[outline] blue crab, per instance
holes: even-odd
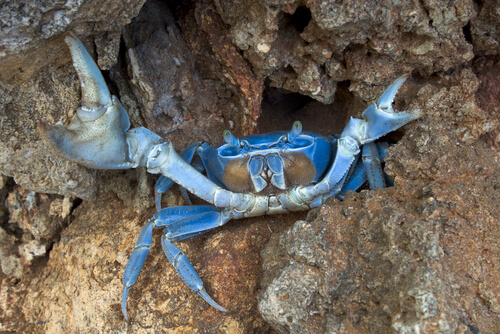
[[[234,219],[307,210],[320,206],[329,197],[342,198],[346,190],[358,190],[367,180],[371,189],[386,187],[386,177],[380,164],[386,156],[388,144],[375,140],[421,116],[420,110],[396,113],[391,106],[394,98],[405,77],[398,78],[382,95],[379,100],[364,111],[361,119],[351,118],[340,135],[327,137],[311,132],[303,132],[301,122],[295,122],[291,130],[236,138],[230,131],[223,132],[224,143],[215,147],[201,143],[192,144],[179,155],[171,144],[144,127],[131,129],[127,112],[115,96],[111,96],[103,77],[96,64],[78,39],[70,33],[65,38],[82,86],[82,103],[67,127],[60,122],[53,125],[40,124],[42,138],[57,153],[63,157],[88,167],[98,169],[123,169],[146,166],[148,172],[161,175],[155,186],[157,212],[142,228],[123,275],[122,312],[127,320],[127,298],[129,290],[135,283],[150,250],[153,229],[163,229],[161,244],[167,258],[186,285],[217,309],[227,311],[208,295],[199,276],[184,253],[173,244],[177,241],[197,237]],[[184,189],[210,204],[161,208],[161,195],[175,183]]]

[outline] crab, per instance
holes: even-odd
[[[334,197],[342,199],[346,191],[359,189],[366,181],[371,189],[386,187],[391,182],[383,172],[382,163],[387,154],[388,144],[376,140],[421,116],[421,111],[395,112],[392,106],[396,93],[406,78],[401,77],[394,81],[374,104],[370,105],[362,114],[362,119],[351,118],[341,134],[327,137],[311,132],[302,131],[301,122],[295,122],[290,131],[285,131],[253,135],[237,138],[227,129],[223,134],[224,142],[216,147],[203,143],[193,143],[178,155],[172,144],[144,127],[130,129],[130,121],[126,111],[116,96],[111,96],[101,72],[78,38],[69,32],[64,39],[70,50],[73,62],[81,83],[82,98],[81,105],[67,127],[59,121],[54,125],[40,124],[42,139],[57,153],[67,159],[93,169],[125,169],[146,166],[149,173],[161,174],[155,186],[155,200],[158,211],[145,224],[140,233],[123,274],[122,311],[127,321],[127,299],[130,288],[134,285],[150,251],[153,229],[163,229],[161,245],[167,258],[186,285],[219,311],[228,311],[208,295],[199,276],[187,257],[174,243],[202,235],[234,219],[307,210],[321,206],[327,198]],[[161,208],[161,197],[176,182],[182,189],[206,201],[209,205],[193,205]]]

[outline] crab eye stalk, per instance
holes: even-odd
[[[226,143],[233,146],[237,147],[241,147],[241,145],[240,140],[233,135],[229,130],[225,130],[223,133],[223,138]]]
[[[291,130],[287,135],[287,140],[290,142],[294,140],[302,131],[302,124],[300,121],[296,121],[293,125]]]

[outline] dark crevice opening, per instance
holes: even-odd
[[[189,11],[195,8],[196,1],[192,0],[166,0],[165,2],[169,8],[175,20],[175,21],[180,22],[178,21],[182,20],[188,15]]]
[[[471,26],[470,21],[463,27],[463,33],[466,40],[471,44],[473,44],[473,42],[471,30]]]
[[[340,131],[339,124],[344,126],[345,113],[335,105],[326,105],[313,99],[313,98],[286,90],[281,88],[272,87],[270,81],[266,81],[263,95],[262,112],[258,120],[257,126],[259,133],[264,133],[276,131],[289,131],[295,121],[300,121],[303,126],[303,131],[309,131],[319,133],[323,135],[330,135]]]
[[[483,1],[481,0],[474,0],[473,2],[477,4],[479,10],[480,9],[481,9],[483,5]]]
[[[326,105],[310,97],[289,91],[285,89],[273,87],[271,82],[266,80],[263,95],[262,112],[258,120],[257,126],[259,133],[290,130],[294,122],[298,121],[302,122],[303,127],[303,131],[309,131],[318,133],[327,136],[341,133],[348,120],[348,114],[364,108],[365,104],[352,94],[349,90],[350,81],[338,82],[333,104]]]
[[[80,198],[75,198],[73,202],[73,205],[71,211],[71,215],[73,215],[74,210],[83,203],[83,200]]]
[[[7,198],[14,189],[15,184],[14,178],[10,177],[5,181],[4,187],[0,189],[0,227],[6,231],[9,234],[14,235],[18,239],[22,238],[23,231],[17,224],[13,224],[9,223],[9,213],[7,208],[4,203],[6,203]]]
[[[285,14],[285,19],[287,23],[295,27],[296,30],[300,33],[302,33],[309,23],[312,18],[312,16],[310,10],[305,6],[299,6],[293,14]]]

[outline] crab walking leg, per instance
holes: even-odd
[[[155,174],[159,173],[169,178],[178,184],[182,185],[187,191],[212,204],[218,207],[233,208],[239,211],[245,211],[254,206],[255,196],[251,194],[235,193],[220,187],[200,173],[199,171],[184,160],[180,155],[176,153],[171,143],[163,143],[154,146],[151,150],[147,162],[148,172]]]
[[[200,232],[205,232],[221,226],[231,220],[231,216],[225,214],[213,206],[214,211],[205,212],[190,216],[174,222],[165,228],[164,232],[168,240],[172,242],[178,241],[181,238],[184,240],[188,238],[183,238],[183,236],[199,235]]]
[[[207,303],[221,311],[227,312],[227,310],[215,302],[208,294],[203,286],[203,282],[187,257],[180,249],[172,244],[172,242],[181,239],[183,240],[200,235],[200,234],[215,228],[221,226],[231,220],[231,216],[223,212],[219,211],[214,207],[214,211],[209,211],[187,217],[181,220],[176,221],[166,227],[162,236],[161,241],[162,247],[167,258],[173,266],[185,284],[192,290],[200,295]]]
[[[131,287],[135,284],[144,264],[152,244],[152,230],[159,228],[168,228],[169,225],[174,224],[178,221],[191,221],[204,220],[203,216],[208,214],[210,217],[214,217],[213,213],[218,213],[218,209],[212,206],[205,205],[203,206],[190,206],[172,207],[166,208],[155,214],[152,219],[146,222],[140,233],[126,267],[122,279],[123,286],[122,299],[122,311],[127,321],[127,313],[126,309],[128,293]],[[203,233],[191,233],[191,237],[197,236]],[[179,240],[184,238],[176,238],[174,235],[174,239]],[[176,265],[172,263],[178,272]],[[228,216],[226,221],[230,221]],[[199,278],[200,284],[202,284]]]
[[[343,185],[340,192],[338,193],[336,197],[341,200],[343,199],[347,191],[355,191],[359,189],[367,180],[367,169],[365,165],[363,159],[356,161],[355,166]],[[387,149],[390,145],[386,142],[374,143],[378,154],[381,164],[384,160],[387,155]],[[380,164],[380,170],[384,178],[384,183],[387,185],[391,185],[391,180],[383,171]],[[370,185],[371,190],[375,189],[371,183]],[[376,164],[374,168],[379,168]]]
[[[151,218],[145,225],[141,231],[134,247],[134,249],[129,259],[122,278],[123,288],[121,305],[123,314],[125,319],[128,320],[126,307],[128,294],[130,287],[134,285],[143,266],[151,247],[152,241],[152,232],[155,227],[155,220]]]
[[[162,247],[168,259],[182,279],[190,289],[196,292],[206,301],[212,306],[223,312],[227,312],[228,310],[217,304],[207,293],[198,274],[184,253],[170,242],[165,235],[162,235],[161,242]]]
[[[363,162],[358,160],[355,165],[353,169],[351,174],[346,181],[342,186],[341,190],[336,196],[338,199],[343,200],[346,192],[349,191],[356,191],[366,182],[367,178],[366,174],[366,170],[363,164]]]
[[[384,175],[381,164],[381,160],[379,156],[378,151],[376,144],[374,142],[363,145],[362,150],[362,160],[365,168],[368,181],[370,185],[370,189],[374,190],[380,188],[386,187]]]

